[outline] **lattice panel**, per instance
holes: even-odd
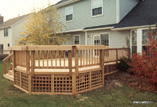
[[[102,86],[102,72],[100,71],[95,71],[91,72],[91,87],[94,88],[100,86]]]
[[[118,70],[118,68],[116,64],[112,65],[108,65],[104,66],[104,72],[107,73],[117,70]]]
[[[21,73],[21,87],[26,90],[28,91],[28,75],[24,73]]]
[[[51,75],[34,75],[36,76],[32,76],[32,92],[51,92]]]
[[[16,71],[14,73],[14,84],[18,86],[20,86],[20,72]]]
[[[76,78],[76,92],[80,92],[86,90],[90,88],[90,73],[89,72],[87,73],[83,73],[79,74]]]
[[[54,93],[72,93],[72,77],[64,75],[55,75],[54,78]]]

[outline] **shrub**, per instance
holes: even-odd
[[[5,54],[0,54],[0,60],[6,59],[5,58],[9,55]]]
[[[119,62],[118,67],[120,71],[124,71],[127,72],[130,67],[128,63],[131,62],[131,59],[128,59],[127,57],[123,57],[119,59],[120,63]]]
[[[155,84],[157,84],[157,43],[156,39],[157,33],[156,31],[155,35],[151,34],[148,35],[148,43],[149,43],[147,47],[146,45],[147,50],[147,54],[146,52],[143,52],[142,56],[141,54],[135,54],[132,56],[132,60],[130,64],[128,64],[132,67],[131,70],[141,79],[145,79],[154,83]]]

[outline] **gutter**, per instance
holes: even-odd
[[[116,28],[110,29],[113,30],[124,30],[135,29],[140,28],[151,27],[155,27],[157,25],[155,24],[151,25],[149,25],[137,26],[128,27]]]

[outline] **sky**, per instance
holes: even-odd
[[[9,19],[20,16],[30,13],[34,6],[36,8],[39,7],[44,7],[42,6],[46,7],[48,3],[49,0],[0,0],[0,15],[4,17],[4,21],[7,21]],[[54,4],[58,2],[59,1],[61,0],[50,0],[51,4]]]

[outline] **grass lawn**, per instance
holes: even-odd
[[[92,91],[76,96],[53,95],[29,95],[19,90],[14,87],[12,82],[8,80],[3,78],[3,64],[1,60],[0,63],[0,107],[46,107],[71,107],[69,106],[78,107],[104,107],[108,106],[125,107],[139,106],[144,107],[157,107],[157,98],[157,94],[152,93],[148,92],[142,92],[138,91],[135,89],[125,86],[118,88],[107,90],[104,88],[99,89]],[[133,101],[154,101],[154,103],[150,104],[133,104]]]

